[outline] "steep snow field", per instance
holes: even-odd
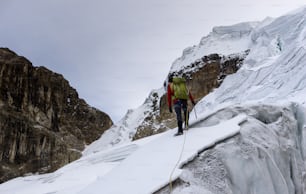
[[[100,189],[103,188],[103,192],[111,194],[114,193],[152,193],[161,187],[169,183],[171,172],[178,162],[181,149],[179,149],[178,145],[182,145],[186,136],[181,136],[173,139],[174,129],[165,133],[160,137],[144,146],[136,151],[113,170],[105,176],[100,178],[92,184],[83,189],[79,194],[96,194],[100,193]],[[195,157],[200,151],[227,137],[239,132],[239,123],[243,122],[246,118],[245,116],[238,116],[234,118],[223,122],[214,126],[208,127],[202,127],[198,128],[195,126],[188,131],[188,138],[185,142],[184,149],[182,153],[181,161],[178,165],[178,167]],[[172,179],[176,179],[180,174],[182,170],[178,170],[174,172]],[[114,186],[114,183],[121,186]]]
[[[180,177],[183,183],[174,188],[173,193],[179,194],[186,193],[261,194],[306,193],[306,165],[305,161],[306,133],[305,117],[306,83],[306,6],[296,11],[275,19],[267,19],[261,22],[242,23],[232,26],[214,28],[210,34],[202,39],[199,45],[185,49],[182,56],[173,63],[170,71],[176,71],[182,69],[203,56],[211,53],[228,54],[241,53],[249,49],[250,53],[246,58],[242,67],[237,73],[226,77],[221,86],[198,103],[196,109],[200,119],[196,119],[192,111],[191,119],[195,124],[188,132],[186,136],[172,137],[176,129],[157,135],[137,141],[131,142],[131,138],[135,131],[134,127],[142,121],[143,117],[150,109],[150,98],[137,110],[130,110],[126,117],[99,139],[85,150],[82,158],[52,173],[44,175],[34,175],[15,179],[0,185],[0,194],[70,194],[77,193],[81,194],[100,193],[114,194],[127,193],[152,193],[169,183],[171,171],[176,165],[185,140],[182,158],[173,175],[173,179]],[[183,170],[179,168],[197,154],[215,143],[235,135],[237,136],[209,150],[205,151]],[[199,165],[205,167],[202,174],[197,174],[194,169],[202,170]],[[168,193],[167,187],[159,193]],[[161,88],[157,93],[161,94],[165,91]],[[206,159],[210,159],[217,163],[212,163]]]
[[[261,22],[251,22],[238,24],[231,26],[227,26],[215,27],[209,35],[202,38],[199,44],[185,49],[182,56],[175,60],[170,69],[170,72],[182,70],[201,58],[206,55],[213,53],[217,53],[221,55],[241,54],[250,49],[250,52],[244,61],[242,68],[236,74],[227,77],[221,87],[202,100],[198,105],[198,109],[205,110],[210,109],[214,109],[216,105],[238,103],[248,101],[274,102],[277,101],[294,101],[304,104],[305,100],[304,95],[306,71],[304,69],[306,32],[305,7],[278,18],[274,19],[268,18]],[[152,96],[149,95],[148,99],[138,108],[133,110],[129,110],[125,117],[108,131],[96,144],[98,148],[102,147],[110,147],[114,145],[130,141],[136,131],[135,127],[139,126],[144,120],[145,116],[148,112],[152,112]],[[155,91],[160,98],[165,93],[165,89],[161,88]]]

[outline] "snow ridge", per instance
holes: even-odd
[[[304,10],[293,15],[287,15],[276,19],[268,25],[259,29],[255,29],[251,34],[250,38],[251,42],[250,53],[246,58],[242,67],[235,75],[228,76],[220,87],[213,93],[204,98],[199,105],[204,109],[214,106],[214,104],[231,103],[240,103],[248,101],[276,102],[277,101],[296,101],[304,104],[305,100],[300,97],[305,94],[306,84],[305,86],[306,71],[304,63],[306,59],[305,40],[305,35],[306,25],[305,21],[306,15],[306,8]]]
[[[303,97],[304,91],[306,73],[303,63],[305,60],[306,30],[305,26],[306,8],[302,8],[299,10],[275,19],[267,18],[261,22],[246,22],[230,26],[225,26],[215,27],[209,35],[202,38],[199,45],[187,48],[183,52],[182,56],[175,60],[170,69],[170,73],[189,70],[192,64],[197,63],[203,56],[215,53],[225,56],[238,55],[247,55],[241,68],[235,75],[228,76],[217,90],[206,97],[198,104],[197,109],[203,110],[210,109],[214,109],[216,105],[223,104],[239,103],[249,101],[259,101],[264,102],[285,101],[289,100],[304,103]],[[149,96],[141,106],[136,109],[129,110],[125,117],[104,134],[100,139],[83,152],[84,154],[93,152],[87,150],[99,150],[101,147],[108,148],[121,143],[129,142],[136,133],[136,129],[140,124],[144,122],[144,118],[150,113],[159,114],[152,107],[153,102],[157,100],[159,104],[160,98],[155,99],[154,94],[160,97],[165,93],[164,87],[157,90],[153,90]]]

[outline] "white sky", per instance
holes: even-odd
[[[62,74],[78,92],[81,98],[85,99],[90,105],[98,108],[107,113],[116,121],[123,117],[128,108],[135,108],[142,104],[152,89],[161,87],[173,61],[178,58],[186,47],[198,44],[201,38],[209,33],[214,26],[227,25],[248,21],[262,20],[267,16],[277,17],[304,5],[304,0],[207,0],[98,0],[51,0],[47,1],[35,0],[0,0],[0,47],[7,47],[30,60],[34,66],[45,66],[53,71]]]

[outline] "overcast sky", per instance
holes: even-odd
[[[275,17],[282,15],[290,11],[305,5],[305,0],[169,0],[25,0],[0,0],[0,47],[7,47],[30,60],[34,66],[44,66],[55,72],[62,74],[78,92],[80,97],[85,99],[87,103],[109,114],[114,121],[121,119],[128,109],[136,108],[142,104],[150,91],[161,87],[173,61],[180,56],[186,47],[198,44],[201,38],[209,33],[214,26],[227,25],[248,21],[260,21],[268,16]]]

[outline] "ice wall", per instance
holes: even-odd
[[[299,194],[306,193],[306,181],[305,144],[306,131],[305,124],[305,109],[296,104],[290,104],[285,106],[265,105],[234,106],[223,109],[219,111],[207,118],[199,125],[204,126],[214,125],[224,119],[229,119],[243,112],[248,115],[247,121],[242,124],[242,128],[240,134],[212,148],[205,151],[201,154],[195,160],[184,167],[184,171],[173,193],[178,194],[189,193],[189,191],[195,191],[206,194]],[[166,189],[159,193],[167,193]]]

